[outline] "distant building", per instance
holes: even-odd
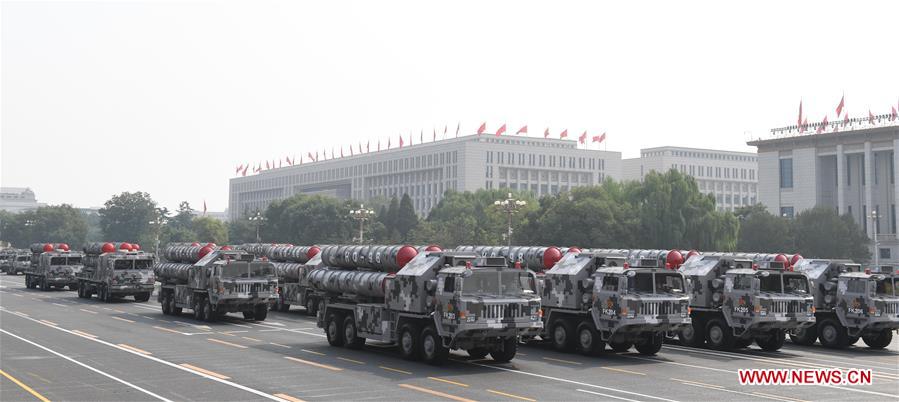
[[[896,170],[899,163],[896,151],[899,147],[899,125],[889,122],[888,116],[877,116],[874,125],[866,119],[853,119],[846,131],[828,132],[840,128],[841,123],[831,123],[823,134],[805,134],[789,135],[795,127],[772,130],[775,138],[752,141],[747,144],[758,147],[760,200],[771,213],[789,217],[804,210],[818,206],[827,206],[842,214],[848,213],[866,232],[872,240],[877,233],[878,244],[872,248],[881,263],[899,264],[899,242],[897,238],[896,201],[899,197],[899,188],[895,184]],[[820,124],[812,124],[811,133]]]
[[[645,175],[652,171],[662,173],[675,169],[695,179],[701,192],[715,196],[717,209],[731,211],[737,208],[758,203],[758,185],[757,178],[758,162],[757,155],[753,153],[666,146],[642,149],[640,158],[622,159],[622,179],[642,181]]]
[[[368,200],[375,197],[410,196],[416,212],[423,216],[438,204],[446,190],[473,191],[480,189],[506,189],[529,191],[536,196],[557,194],[573,187],[596,184],[608,177],[620,179],[621,152],[578,149],[576,141],[525,137],[484,135],[461,137],[339,158],[263,171],[259,174],[230,179],[228,212],[232,221],[247,212],[265,209],[272,201],[289,197],[296,194],[326,194],[342,199]]]
[[[0,210],[3,210],[14,213],[18,213],[30,210],[33,210],[45,205],[37,202],[34,192],[30,188],[10,187],[0,187]]]

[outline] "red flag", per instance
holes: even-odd
[[[544,134],[544,138],[548,138],[550,134],[550,133],[548,126],[545,130]]]
[[[455,137],[458,137],[459,135],[461,124],[461,122],[457,122],[457,127],[455,135]]]
[[[420,132],[420,144],[424,143],[423,142],[423,129],[421,129]],[[410,136],[410,145],[412,145],[411,133]]]
[[[808,124],[807,117],[805,117],[801,123],[800,126],[800,132],[804,132],[807,128]]]
[[[799,110],[799,114],[797,122],[797,125],[802,126],[803,124],[803,107],[802,100],[800,101]]]
[[[388,138],[387,149],[389,150],[391,146],[391,140],[392,139]]]
[[[527,125],[523,125],[516,133],[516,135],[524,133],[525,134],[529,133],[528,132]]]
[[[261,170],[261,164],[258,164],[254,169],[254,173],[259,173]]]
[[[823,120],[820,124],[816,132],[819,134],[825,131],[827,127],[828,121],[827,117],[825,116]]]
[[[235,173],[239,173],[242,169],[243,165],[241,164],[237,166],[236,169]]]
[[[843,95],[837,107],[836,108],[837,117],[839,117],[842,113],[842,111],[845,105],[844,103],[845,95]]]
[[[495,135],[497,136],[501,136],[506,130],[506,124],[504,123],[497,131]]]
[[[350,154],[352,157],[354,154],[354,152],[352,147],[351,145],[347,148],[349,148]]]
[[[446,136],[448,129],[448,125],[445,125],[445,128],[443,133],[443,137],[445,140]]]
[[[317,150],[315,156],[314,161],[317,162],[318,162],[319,158],[319,153]]]
[[[369,153],[370,151],[370,140],[367,141],[366,149],[366,153]]]
[[[869,108],[869,122],[870,124],[874,124],[875,117]]]
[[[377,145],[377,150],[379,153],[381,149],[381,145],[380,140],[378,140]]]
[[[308,156],[310,160],[314,161],[315,159],[311,153],[312,152],[307,152],[307,156]],[[302,164],[302,160],[301,158],[301,162]]]
[[[282,166],[282,162],[284,161],[279,160],[278,163],[278,168],[281,168]]]
[[[362,148],[361,141],[358,145],[359,153],[361,154],[363,153]]]
[[[249,164],[248,164],[243,168],[242,175],[242,176],[246,176],[249,166]]]
[[[560,134],[560,139],[563,138],[567,138],[568,134],[567,129],[564,129]]]
[[[399,148],[402,148],[404,144],[404,141],[401,135],[399,137]]]
[[[583,135],[579,136],[579,141],[581,144],[585,144],[586,142],[587,135],[587,131],[586,130],[581,134]]]
[[[600,143],[604,141],[606,137],[606,133],[604,132],[602,135],[598,136],[594,136],[592,137],[592,141],[595,142]]]
[[[844,116],[843,122],[843,126],[847,126],[850,121],[850,119],[848,115],[848,110],[847,112]]]
[[[486,130],[486,122],[483,122],[481,126],[478,128],[477,133],[478,135],[482,135]]]
[[[266,169],[270,169],[269,162],[267,159],[266,164]]]
[[[897,117],[897,111],[896,107],[891,107],[891,116],[890,120],[892,121],[896,119]]]
[[[205,216],[207,212],[207,207],[205,199],[203,202],[203,215]]]
[[[432,130],[433,135],[432,138],[432,142],[436,141],[436,128],[432,128],[433,132]]]

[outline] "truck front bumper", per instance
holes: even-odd
[[[145,293],[151,293],[154,289],[154,284],[113,284],[108,287],[109,293],[114,294],[122,294]]]

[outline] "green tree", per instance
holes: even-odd
[[[792,252],[795,248],[790,220],[769,213],[763,205],[757,205],[744,207],[735,211],[735,215],[740,219],[739,239],[737,249],[747,252]]]
[[[87,235],[88,227],[83,215],[80,211],[66,204],[55,206],[46,206],[16,214],[4,213],[1,217],[3,226],[2,230],[3,240],[8,241],[17,247],[26,247],[32,243],[42,242],[61,243],[67,243],[74,249],[83,244]]]
[[[355,224],[348,215],[349,208],[335,198],[319,195],[310,195],[300,194],[285,199],[272,202],[266,210],[264,214],[266,221],[262,228],[263,236],[263,241],[270,241],[287,242],[300,245],[349,243],[353,237]]]
[[[636,213],[632,205],[624,201],[624,194],[618,183],[608,181],[601,186],[577,187],[556,197],[543,197],[532,226],[528,230],[533,244],[538,244],[600,248],[623,248],[635,246],[636,231],[631,230],[636,224]]]
[[[848,258],[860,262],[867,262],[871,257],[868,247],[869,240],[860,227],[848,214],[839,216],[833,208],[820,206],[798,213],[793,223],[794,227],[796,249],[801,255],[817,258]]]
[[[139,242],[145,250],[151,248],[146,246],[155,244],[155,239],[158,233],[158,228],[149,222],[157,220],[165,211],[157,207],[157,203],[145,192],[124,192],[114,196],[109,200],[105,202],[104,207],[99,210],[100,222],[100,227],[107,240],[114,241]]]
[[[482,190],[474,192],[465,192],[447,191],[436,207],[432,209],[426,221],[428,225],[412,231],[411,241],[418,243],[436,243],[445,248],[466,244],[502,245],[507,243],[503,237],[507,228],[507,218],[504,212],[493,205],[494,201],[504,199],[509,191],[501,190]],[[528,204],[513,218],[513,244],[526,244],[529,237],[525,229],[530,225],[530,218],[539,207],[538,202],[527,192],[513,192],[513,197],[525,200]],[[425,234],[433,235],[430,239],[421,237]]]
[[[225,223],[217,219],[209,217],[195,217],[192,222],[192,227],[193,231],[196,235],[196,239],[201,242],[212,242],[221,245],[228,244],[228,228]]]
[[[414,209],[411,199],[408,194],[404,194],[400,202],[395,219],[395,229],[401,237],[401,241],[404,242],[408,241],[410,231],[418,225],[418,217]]]
[[[255,223],[249,220],[247,216],[241,216],[239,219],[228,222],[228,238],[230,243],[237,244],[252,243],[256,241],[256,227]]]
[[[173,242],[184,242],[205,241],[197,233],[194,229],[194,222],[195,214],[187,201],[182,201],[179,205],[177,213],[172,217],[168,219],[167,223],[163,226],[160,236],[160,243],[165,244]]]

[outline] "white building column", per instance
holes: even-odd
[[[846,213],[845,196],[844,192],[845,190],[845,155],[843,151],[843,144],[838,144],[836,148],[837,184],[837,192],[838,214],[842,215]]]
[[[893,140],[893,170],[894,178],[899,178],[899,138]],[[894,197],[894,203],[899,203],[899,183],[893,183]],[[892,229],[892,220],[888,224],[890,229]],[[890,219],[899,219],[895,216],[891,216]],[[899,222],[896,223],[899,224]]]
[[[865,220],[867,227],[867,234],[870,239],[873,239],[874,231],[876,226],[869,217],[874,208],[873,203],[873,189],[874,185],[873,166],[873,155],[871,141],[866,141],[864,144],[864,164],[865,186],[864,192],[865,196],[865,216],[861,217]]]

